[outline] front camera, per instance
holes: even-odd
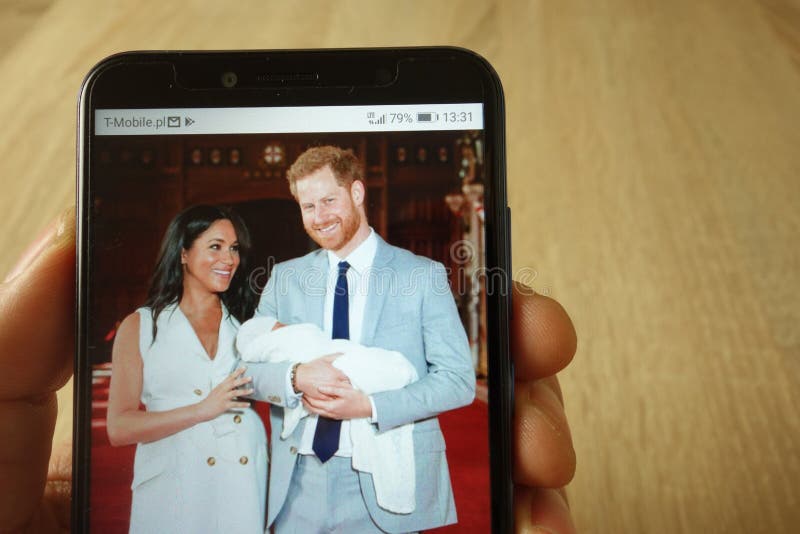
[[[221,77],[221,82],[222,86],[226,88],[230,88],[235,87],[238,81],[238,78],[235,72],[229,71],[223,73]]]

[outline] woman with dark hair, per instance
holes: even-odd
[[[253,393],[233,346],[240,322],[254,314],[255,296],[248,286],[246,258],[250,245],[249,233],[240,217],[229,209],[213,206],[192,206],[176,216],[166,231],[145,306],[128,316],[120,326],[113,348],[107,427],[111,445],[137,444],[134,469],[130,532],[264,532],[267,470],[267,451],[265,430],[259,416],[237,397]]]

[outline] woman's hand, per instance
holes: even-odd
[[[227,411],[246,408],[250,406],[250,402],[238,400],[237,397],[250,395],[254,392],[254,388],[249,388],[239,389],[244,385],[252,382],[252,377],[243,377],[246,367],[240,367],[233,372],[222,382],[213,389],[205,399],[197,404],[197,412],[198,422],[208,421]]]

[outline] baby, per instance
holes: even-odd
[[[331,364],[346,374],[352,386],[368,394],[402,388],[418,379],[416,369],[401,353],[376,347],[366,347],[353,341],[341,339],[332,340],[316,325],[305,323],[286,325],[270,317],[255,317],[241,325],[235,342],[243,362],[276,362],[287,361],[304,363],[329,354],[342,353]],[[353,446],[352,464],[354,469],[372,474],[378,505],[394,513],[412,513],[415,507],[415,486],[413,436],[413,422],[381,433],[366,417],[350,421],[350,435]],[[301,403],[293,408],[285,407],[281,439],[285,439],[292,434],[300,420],[308,414]]]

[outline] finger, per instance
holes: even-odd
[[[223,381],[218,384],[215,388],[219,388],[227,390],[233,388],[237,387],[238,383],[241,379],[240,375],[242,374],[238,369],[225,378]]]
[[[517,382],[515,392],[515,482],[526,485],[552,488],[566,485],[574,475],[576,464],[575,453],[567,420],[562,403],[547,380],[528,382]]]
[[[317,410],[321,408],[322,399],[317,399],[312,397],[308,397],[304,395],[302,399],[304,404],[305,405],[309,406],[315,410]]]
[[[252,382],[252,377],[240,377],[233,382],[233,387],[239,387],[245,384]]]
[[[319,392],[329,396],[341,396],[340,388],[333,386],[326,386],[322,385],[317,387]]]
[[[528,380],[553,375],[565,367],[572,359],[575,353],[577,341],[575,330],[571,320],[559,303],[547,297],[534,293],[532,289],[515,281],[513,287],[513,310],[514,318],[510,325],[511,335],[511,349],[514,359],[516,380]]]
[[[561,490],[535,488],[515,487],[514,504],[516,532],[521,533],[564,534],[575,534],[577,530],[571,517],[570,510]]]
[[[234,398],[238,396],[246,395],[251,394],[254,390],[251,388],[238,389],[237,387],[227,391],[227,398]]]
[[[350,390],[353,388],[346,388],[334,386],[326,385],[321,385],[316,389],[320,392],[330,398],[341,397],[345,395]]]
[[[338,352],[337,353],[333,353],[328,355],[326,355],[320,358],[319,359],[326,362],[331,363],[337,359],[337,358],[343,354],[344,353]]]
[[[303,403],[304,408],[309,412],[315,414],[319,414],[319,410],[313,405],[304,397],[302,401]]]
[[[74,280],[75,276],[74,209],[63,213],[43,242],[34,248],[35,254],[28,253],[0,288],[0,400],[25,398],[56,391],[65,384],[71,374],[74,339]],[[25,360],[19,359],[24,352]]]
[[[310,407],[316,413],[327,416],[333,408],[331,401],[323,400],[312,399],[306,400],[304,396],[304,404]]]
[[[325,394],[319,391],[319,384],[314,384],[311,389],[307,392],[303,392],[303,399],[307,398],[316,402],[321,402],[328,401],[332,400],[336,398]]]
[[[227,376],[222,382],[221,384],[225,384],[227,386],[231,386],[236,383],[244,372],[244,368],[238,368]]]
[[[240,377],[246,371],[246,367],[240,367],[233,371],[226,379],[226,380],[230,380],[234,381]]]
[[[56,394],[50,393],[35,399],[0,402],[0,428],[14,430],[5,432],[0,447],[0,525],[11,532],[16,532],[30,521],[36,509],[40,505],[48,470],[48,461],[51,451],[52,437],[57,411]]]

